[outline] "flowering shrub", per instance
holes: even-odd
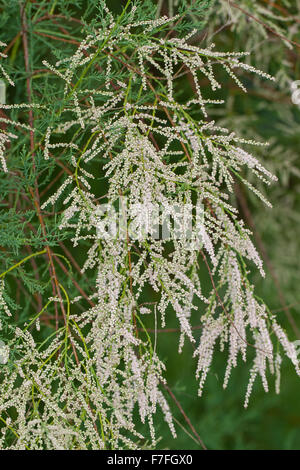
[[[224,105],[218,97],[219,83],[216,72],[220,67],[234,83],[244,91],[243,72],[255,74],[262,80],[275,80],[249,63],[247,52],[217,51],[212,43],[205,46],[193,43],[192,17],[198,29],[212,2],[182,2],[171,17],[154,13],[152,2],[127,2],[119,15],[113,15],[104,2],[100,0],[91,3],[81,20],[72,16],[68,1],[57,14],[34,3],[20,6],[20,32],[8,43],[1,42],[1,72],[12,99],[1,105],[0,153],[3,209],[1,216],[4,224],[0,298],[1,312],[1,359],[0,430],[1,448],[22,449],[93,449],[140,448],[145,437],[137,429],[137,410],[141,421],[149,426],[152,447],[157,443],[154,415],[160,407],[174,437],[176,432],[166,396],[169,390],[165,377],[165,364],[159,356],[157,327],[165,328],[170,317],[176,316],[180,331],[179,352],[187,341],[193,343],[200,396],[212,363],[215,348],[220,347],[227,361],[224,377],[225,388],[240,355],[245,363],[248,348],[255,351],[245,398],[247,407],[255,377],[260,376],[264,389],[268,391],[267,371],[276,376],[276,389],[279,393],[281,355],[287,355],[300,376],[299,363],[295,347],[262,300],[258,298],[249,279],[250,268],[254,267],[264,276],[263,264],[251,238],[251,232],[240,218],[233,198],[235,181],[241,182],[269,207],[271,202],[245,176],[245,168],[267,186],[277,178],[262,165],[250,148],[266,145],[255,140],[242,138],[210,119],[210,108]],[[147,226],[137,237],[134,228],[149,217],[158,229],[155,235]],[[181,92],[180,85],[187,74],[192,84],[189,94]],[[114,225],[117,210],[126,212],[122,227]],[[199,279],[204,269],[211,287],[207,293]],[[200,341],[195,340],[192,324],[201,323]],[[171,233],[176,225],[176,237],[162,237],[161,226]],[[189,222],[175,208],[189,208]],[[15,14],[16,6],[12,1],[6,15]],[[11,61],[5,66],[5,58],[11,49]],[[23,49],[23,63],[16,52]],[[112,225],[116,228],[109,233],[105,228]],[[146,325],[152,322],[153,336]],[[193,236],[186,236],[192,226]]]

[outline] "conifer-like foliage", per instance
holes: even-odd
[[[160,330],[168,327],[169,320],[176,317],[180,334],[178,347],[181,352],[185,342],[192,343],[200,396],[205,389],[206,376],[213,365],[214,349],[222,349],[224,357],[224,388],[240,357],[249,369],[249,386],[244,392],[247,407],[256,376],[268,392],[268,374],[273,375],[279,393],[281,356],[287,356],[300,376],[298,353],[277,319],[257,295],[249,274],[255,270],[265,277],[263,265],[248,228],[239,213],[235,198],[237,187],[249,190],[266,211],[270,211],[265,185],[276,185],[277,177],[267,169],[265,143],[260,135],[237,134],[233,120],[212,118],[215,109],[226,109],[227,103],[222,94],[222,79],[247,93],[247,81],[274,83],[277,71],[259,67],[247,50],[218,49],[202,31],[220,27],[229,2],[129,0],[116,6],[102,0],[83,2],[65,0],[60,2],[0,0],[0,74],[6,89],[0,105],[0,161],[1,165],[0,250],[0,448],[15,449],[132,449],[157,445],[156,414],[160,409],[173,435],[177,436],[169,403],[174,396],[167,383],[166,359],[159,356]],[[264,35],[271,29],[284,38],[285,30],[276,25],[277,18],[267,7],[257,15],[269,16],[261,27]],[[200,325],[200,335],[195,336],[194,325]],[[193,426],[191,432],[202,442]],[[154,221],[155,231],[146,222]]]

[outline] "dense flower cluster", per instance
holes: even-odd
[[[170,311],[176,315],[180,329],[179,352],[187,340],[194,344],[200,396],[218,343],[222,350],[229,349],[224,381],[225,388],[240,355],[245,362],[248,348],[256,350],[245,401],[247,407],[255,376],[260,375],[264,389],[268,392],[267,369],[279,379],[280,353],[275,351],[271,335],[275,336],[300,375],[296,351],[275,319],[258,299],[248,278],[248,270],[252,262],[264,277],[262,262],[246,228],[230,198],[237,177],[264,202],[270,205],[263,195],[241,175],[245,166],[266,185],[276,179],[256,158],[241,146],[261,145],[256,141],[242,139],[208,119],[208,107],[222,101],[205,98],[208,86],[202,87],[201,77],[207,78],[212,93],[221,87],[214,75],[215,67],[222,67],[237,85],[245,89],[235,70],[242,69],[272,80],[268,75],[243,62],[246,53],[216,52],[213,44],[206,48],[191,45],[188,38],[167,37],[160,39],[153,33],[178,19],[164,17],[151,21],[136,21],[133,7],[126,25],[115,19],[104,6],[108,21],[107,27],[88,34],[72,56],[52,64],[44,59],[43,65],[65,84],[60,106],[45,132],[43,144],[44,159],[50,160],[53,154],[68,150],[73,171],[41,206],[42,211],[61,200],[64,208],[59,228],[72,233],[73,247],[88,242],[89,248],[81,272],[97,269],[97,279],[90,309],[75,314],[70,307],[75,302],[60,285],[63,298],[51,297],[47,303],[64,304],[66,309],[64,324],[37,347],[29,328],[36,322],[42,312],[14,332],[14,352],[13,369],[4,369],[0,407],[1,414],[13,408],[17,410],[15,420],[5,419],[6,431],[14,429],[15,441],[10,448],[93,449],[138,447],[138,440],[144,438],[135,429],[133,414],[137,407],[142,422],[148,423],[154,445],[156,438],[153,416],[159,406],[172,433],[176,435],[168,403],[162,391],[165,367],[144,325],[143,317],[150,316],[164,328]],[[165,208],[174,219],[173,207],[200,204],[203,209],[203,218],[195,223],[196,243],[181,235],[170,242],[148,236],[133,240],[127,226],[125,236],[105,237],[99,232],[97,215],[101,197],[113,207],[121,197],[127,197],[129,214],[134,214],[134,207],[155,203]],[[187,70],[193,78],[195,94],[192,98],[176,99],[177,71]],[[85,78],[92,66],[100,67],[102,82],[90,88],[85,88]],[[199,266],[205,267],[211,287],[210,293],[203,293],[199,275]],[[192,318],[201,323],[202,329],[198,345],[193,335]],[[108,187],[104,197],[95,183],[103,173]],[[157,300],[145,307],[144,294],[151,289]],[[10,313],[0,291],[0,307]],[[125,68],[127,77],[117,78],[120,67]],[[192,111],[201,108],[202,119],[195,118]],[[2,150],[9,135],[4,134],[0,143]],[[36,407],[36,412],[28,418],[29,407]],[[135,43],[142,37],[141,45],[136,50]],[[2,165],[5,171],[5,161],[0,153]],[[2,431],[1,445],[7,435]]]

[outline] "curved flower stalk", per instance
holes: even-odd
[[[6,145],[9,143],[11,138],[18,138],[14,134],[6,132],[1,125],[0,132],[0,159],[2,168],[6,173],[7,169],[6,162],[4,157]],[[0,71],[4,78],[14,87],[14,83],[9,76],[1,64],[0,65]],[[0,105],[5,104],[5,82],[2,80],[3,86],[1,88],[1,98]],[[8,56],[4,53],[0,51],[0,57],[5,58]],[[4,47],[8,45],[0,41],[0,47]],[[1,123],[7,121],[1,115]]]

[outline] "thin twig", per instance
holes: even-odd
[[[66,325],[67,323],[67,316],[65,310],[57,276],[54,264],[51,250],[48,243],[46,229],[40,207],[40,200],[38,188],[38,182],[37,177],[35,177],[34,188],[29,188],[29,191],[33,200],[34,205],[36,209],[43,236],[45,240],[45,247],[50,266],[49,268],[50,272],[53,295],[58,295],[60,302],[60,306],[64,319]],[[26,3],[20,5],[20,12],[22,28],[22,38],[24,53],[25,68],[27,77],[26,82],[27,93],[28,99],[28,103],[31,104],[31,80],[30,76],[31,74],[29,62],[28,41],[27,34]],[[29,124],[32,129],[30,132],[30,143],[33,171],[36,171],[35,158],[35,149],[33,128],[34,124],[33,110],[29,108]],[[70,341],[76,362],[79,365],[79,361],[75,347],[71,338]],[[56,330],[58,330],[58,313],[56,308]]]
[[[189,418],[184,411],[180,403],[170,388],[167,384],[163,384],[163,386],[167,391],[174,402],[181,413],[192,432],[194,434],[202,448],[207,451],[207,448],[199,435],[191,422]]]
[[[300,44],[294,41],[289,39],[278,33],[272,28],[268,25],[258,18],[254,16],[235,3],[230,0],[227,0],[229,4],[235,8],[239,9],[241,11],[246,15],[255,21],[262,25],[276,36],[283,40],[288,42],[300,48]]]

